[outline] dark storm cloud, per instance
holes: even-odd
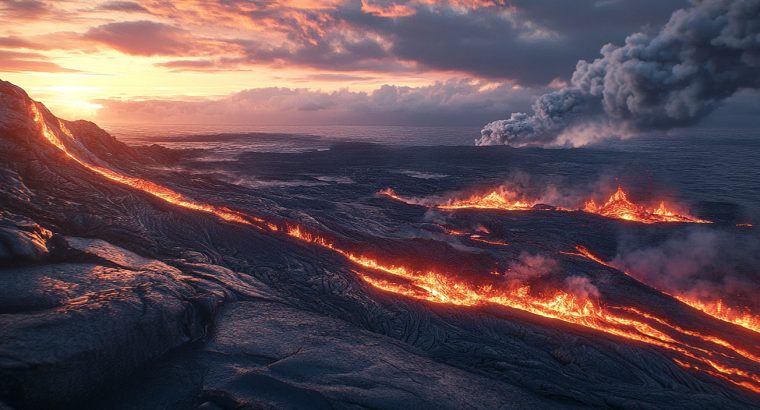
[[[544,145],[564,144],[579,145],[601,138],[646,130],[665,129],[695,124],[742,88],[760,88],[760,0],[695,0],[693,7],[676,11],[665,26],[653,35],[638,33],[628,36],[623,46],[605,45],[601,51],[602,57],[590,62],[583,60],[578,62],[569,87],[541,96],[534,102],[532,114],[514,113],[509,119],[492,122],[484,127],[479,144]]]
[[[579,58],[592,58],[606,41],[622,42],[627,34],[651,26],[659,26],[665,22],[672,11],[686,4],[684,0],[621,0],[617,1],[577,0],[568,8],[566,3],[555,1],[542,2],[520,1],[508,4],[484,1],[451,2],[401,1],[346,2],[327,7],[308,9],[274,7],[267,3],[254,3],[231,0],[223,3],[209,3],[205,6],[210,16],[232,13],[253,25],[284,34],[287,41],[274,41],[256,36],[226,40],[244,47],[243,56],[216,61],[217,69],[245,64],[269,64],[292,65],[337,71],[453,71],[480,78],[510,79],[523,85],[545,85],[557,78],[566,79]],[[177,10],[152,7],[150,11],[168,16],[175,14]],[[197,22],[204,15],[195,13],[187,18]]]
[[[194,63],[171,62],[165,66],[173,70],[208,68],[212,70],[260,65],[287,65],[333,71],[405,72],[450,71],[477,78],[508,79],[525,86],[543,86],[558,78],[565,80],[578,58],[592,58],[604,42],[622,42],[626,34],[648,26],[660,26],[675,8],[683,5],[685,0],[575,0],[571,7],[557,0],[539,2],[524,0],[510,2],[478,0],[456,1],[401,0],[395,1],[325,1],[306,5],[232,0],[202,2],[183,0],[172,2],[150,1],[114,1],[101,2],[93,11],[148,12],[161,21],[138,21],[116,22],[90,28],[84,35],[84,39],[132,55],[194,56]],[[45,13],[49,4],[31,1],[9,1],[0,6],[9,22],[19,16]],[[211,30],[201,37],[194,28],[234,27],[237,34],[224,37]],[[61,47],[88,47],[88,41],[69,41]],[[223,45],[209,52],[208,41]]]
[[[605,4],[591,0],[574,2],[572,7],[554,2],[518,2],[509,7],[496,6],[472,9],[465,13],[456,8],[428,6],[417,6],[413,15],[396,18],[387,18],[364,13],[357,9],[343,8],[341,17],[356,27],[378,33],[391,43],[390,52],[399,60],[412,61],[431,69],[463,71],[479,77],[510,78],[522,84],[546,84],[556,77],[564,78],[581,56],[593,57],[604,42],[624,39],[625,35],[646,25],[662,23],[684,1],[621,1]],[[645,13],[629,13],[635,7]]]

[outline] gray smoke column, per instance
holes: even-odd
[[[623,46],[605,45],[601,50],[601,57],[591,62],[579,61],[568,87],[539,97],[532,106],[533,114],[513,113],[509,119],[491,122],[484,127],[476,144],[481,145],[505,144],[517,146],[536,145],[578,146],[604,138],[628,135],[647,130],[667,129],[694,124],[716,108],[721,102],[743,88],[760,88],[760,0],[694,0],[690,8],[675,11],[666,25],[654,36],[638,33],[628,36]]]

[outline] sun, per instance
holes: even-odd
[[[53,86],[41,87],[41,99],[55,111],[60,113],[62,118],[73,119],[94,119],[97,113],[104,106],[96,101],[103,92],[99,87],[76,85],[51,85]]]

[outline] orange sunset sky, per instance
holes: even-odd
[[[83,118],[106,122],[162,122],[167,123],[212,122],[278,124],[345,123],[372,124],[475,124],[501,117],[508,112],[527,109],[533,97],[566,83],[579,58],[593,59],[605,42],[621,42],[631,31],[662,24],[674,10],[687,2],[645,0],[639,3],[608,1],[579,1],[576,7],[558,9],[528,1],[455,0],[436,2],[428,0],[394,1],[297,0],[283,1],[217,0],[154,1],[2,0],[0,4],[0,77],[19,85],[65,119]]]

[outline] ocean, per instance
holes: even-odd
[[[546,154],[574,151],[582,155],[570,155],[582,161],[583,152],[594,152],[596,156],[609,152],[610,164],[626,173],[630,178],[636,174],[656,185],[675,192],[677,196],[692,202],[728,203],[741,206],[746,214],[760,214],[760,131],[739,129],[690,129],[666,133],[656,133],[624,140],[611,140],[578,149],[548,149]],[[245,152],[299,153],[327,150],[336,143],[357,142],[399,147],[422,147],[447,146],[454,150],[459,146],[472,146],[480,131],[479,127],[341,126],[262,126],[240,125],[162,125],[102,124],[104,128],[120,140],[130,145],[144,145],[157,144],[170,148],[204,150],[209,158],[215,160],[233,160]],[[430,170],[418,169],[424,173]]]

